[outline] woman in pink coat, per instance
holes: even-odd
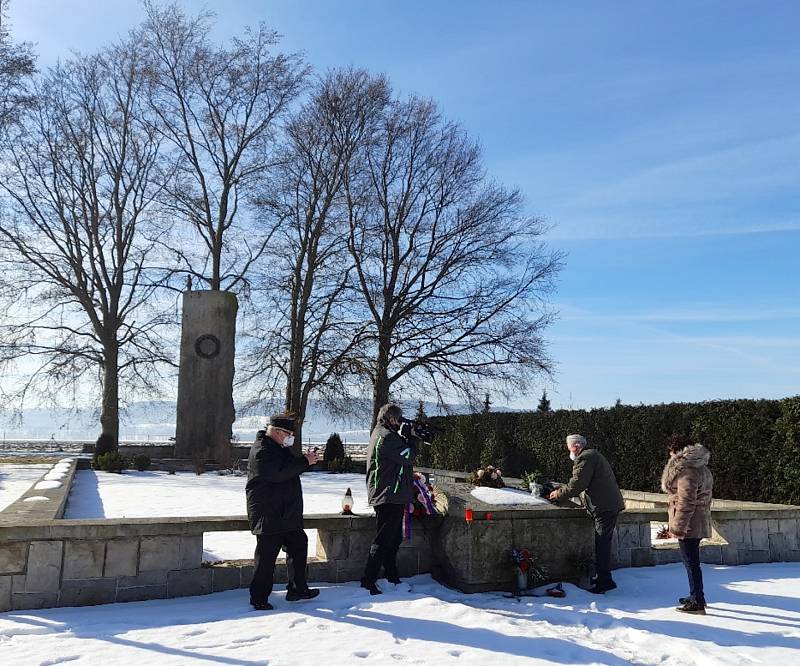
[[[677,611],[705,615],[705,601],[700,563],[700,539],[711,537],[711,509],[713,478],[708,466],[710,454],[706,448],[683,435],[673,435],[666,441],[670,457],[662,473],[661,488],[669,497],[669,529],[672,535],[678,538],[682,558],[688,574],[690,595],[679,600],[682,605]]]

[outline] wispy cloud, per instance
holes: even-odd
[[[665,200],[673,207],[676,203],[715,201],[726,198],[738,198],[786,187],[796,187],[800,173],[800,132],[782,136],[747,142],[720,150],[707,151],[645,168],[616,182],[592,189],[570,202],[570,207],[588,208],[607,207],[618,207]]]

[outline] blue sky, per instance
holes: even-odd
[[[800,393],[800,41],[800,4],[793,2],[541,2],[329,0],[186,2],[183,7],[218,11],[218,36],[227,37],[262,19],[283,34],[286,50],[304,50],[315,68],[352,64],[387,73],[399,91],[435,98],[447,116],[462,123],[483,144],[488,170],[501,181],[522,188],[530,211],[553,223],[548,242],[569,254],[554,302],[561,315],[548,334],[558,373],[547,387],[555,406],[610,406],[618,398],[633,404],[740,397],[780,397]],[[43,65],[75,50],[87,51],[129,29],[143,14],[134,0],[12,0],[11,15],[15,37],[35,41]],[[541,389],[511,402],[519,408],[536,402]]]

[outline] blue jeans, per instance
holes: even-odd
[[[700,542],[700,538],[685,538],[679,540],[679,545],[683,562],[687,572],[689,582],[690,596],[696,603],[704,606],[705,602],[702,573],[700,566],[700,550],[699,546]]]

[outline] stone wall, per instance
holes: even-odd
[[[22,507],[25,513],[0,513],[0,611],[65,606],[77,606],[203,594],[248,586],[252,575],[252,561],[202,563],[204,532],[248,530],[245,517],[78,520],[58,520],[69,485],[67,481],[62,488],[42,491],[55,494],[46,505],[60,510],[50,515]],[[512,589],[514,578],[510,554],[512,548],[529,548],[537,562],[546,568],[549,580],[563,580],[586,584],[593,555],[592,521],[583,509],[551,506],[492,506],[475,500],[467,483],[438,484],[438,500],[447,506],[447,515],[413,520],[413,538],[403,542],[397,563],[402,577],[431,572],[437,580],[467,592]],[[727,564],[800,560],[800,507],[720,501],[713,505],[714,537],[702,543],[701,555],[703,562]],[[309,581],[342,582],[359,580],[375,530],[374,516],[306,516],[306,529],[317,529],[317,551],[308,560]],[[680,561],[677,544],[651,544],[651,522],[666,522],[665,495],[626,493],[626,502],[649,505],[622,511],[612,545],[613,567],[645,566]],[[276,582],[286,581],[285,567],[280,563],[276,571]],[[472,521],[464,520],[468,504],[472,510]],[[75,472],[72,462],[66,480]]]
[[[248,586],[252,575],[252,561],[202,563],[203,532],[247,530],[245,517],[29,521],[25,524],[0,524],[0,610],[88,605],[202,594]],[[529,548],[555,579],[578,580],[580,561],[591,556],[592,526],[583,510],[551,507],[499,508],[471,500],[475,519],[468,525],[464,520],[466,485],[438,489],[450,506],[449,514],[413,520],[411,539],[403,541],[397,560],[401,577],[430,572],[441,581],[465,591],[512,588],[514,578],[510,556],[511,547]],[[307,575],[310,581],[342,582],[359,580],[375,531],[375,516],[306,516],[306,529],[317,529],[317,551],[309,558]],[[280,564],[276,571],[276,582],[286,581],[285,567]]]
[[[202,562],[204,532],[248,530],[245,517],[202,518],[32,521],[25,525],[0,524],[0,611],[86,605],[196,595],[248,586],[252,575],[252,561],[232,562],[209,565]],[[333,515],[306,517],[306,529],[318,529],[317,555],[309,558],[308,580],[334,582],[354,581],[360,578],[375,528],[375,517],[352,517]],[[432,559],[429,532],[435,524],[416,524],[414,539],[403,543],[398,561],[401,575],[407,576],[430,572]],[[279,565],[275,574],[278,582],[286,580],[285,566]]]
[[[433,572],[439,580],[466,592],[475,592],[491,590],[512,590],[516,587],[510,550],[525,548],[529,549],[537,563],[545,569],[549,581],[587,582],[593,551],[594,537],[591,519],[583,509],[558,507],[550,505],[489,505],[479,501],[470,494],[471,486],[462,483],[447,487],[448,513],[442,522],[435,544],[434,553],[438,569]],[[468,505],[472,510],[472,520],[467,522],[464,515]]]
[[[739,565],[763,562],[800,561],[800,507],[728,500],[714,500],[712,506],[712,538],[701,541],[701,561],[710,564]],[[612,542],[612,559],[614,568],[672,563],[681,561],[677,542],[652,543],[650,524],[654,522],[664,524],[668,523],[666,494],[625,492],[626,511],[620,514],[617,531]]]

